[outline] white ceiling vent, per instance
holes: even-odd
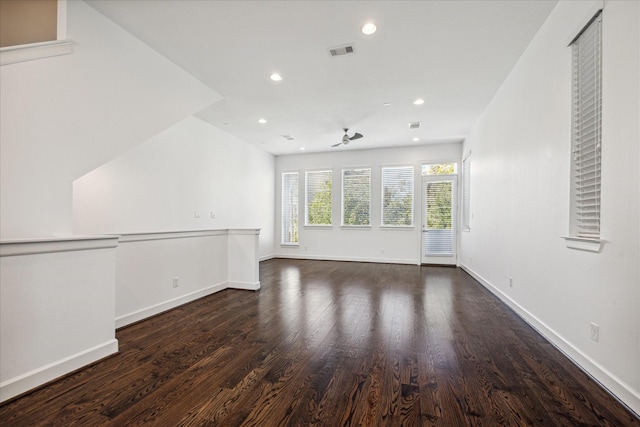
[[[416,129],[420,128],[421,124],[421,122],[419,121],[415,122],[410,122],[409,124],[409,128],[412,129]]]
[[[353,43],[348,45],[332,47],[328,49],[329,52],[332,57],[345,55],[354,53],[354,47]]]
[[[281,135],[282,137],[288,141],[290,141],[294,140],[294,139],[291,135],[287,134],[285,135]]]

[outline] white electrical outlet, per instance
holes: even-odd
[[[509,287],[513,287],[513,278],[511,277],[509,277]]]
[[[194,218],[200,218],[200,213],[198,211],[194,211]]]
[[[178,287],[179,285],[179,278],[177,277],[173,277],[173,279],[172,283],[174,288]]]
[[[596,324],[592,322],[590,324],[590,337],[593,341],[598,342],[599,340],[599,325]]]
[[[381,248],[380,251],[381,254],[384,254],[384,248]]]
[[[210,217],[211,219],[215,219],[216,217],[216,216],[215,212],[211,211],[213,212],[210,212]]]

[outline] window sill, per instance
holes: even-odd
[[[333,225],[304,225],[304,229],[329,229],[333,228]]]
[[[341,225],[340,228],[343,229],[363,230],[369,230],[372,228],[371,225]]]
[[[415,230],[415,226],[399,226],[381,225],[380,228],[381,231],[410,231]]]
[[[280,245],[281,247],[290,248],[297,248],[299,247],[299,243],[281,243]]]
[[[565,236],[561,236],[565,241],[565,243],[568,248],[586,251],[592,252],[599,253],[601,249],[603,241],[602,240]]]
[[[71,40],[61,40],[6,47],[0,49],[0,65],[5,65],[33,60],[69,54],[73,52],[73,44]]]

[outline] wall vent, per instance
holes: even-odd
[[[329,52],[332,57],[345,55],[354,53],[354,47],[353,43],[348,45],[332,47],[328,49]]]
[[[410,122],[409,124],[409,128],[412,129],[416,129],[420,128],[421,124],[421,122],[419,121],[415,122]]]
[[[287,135],[281,135],[282,137],[288,141],[291,141],[295,139],[290,135],[286,134]]]

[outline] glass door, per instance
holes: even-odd
[[[457,175],[431,175],[422,177],[422,252],[421,263],[426,264],[438,264],[455,265],[457,254],[456,250],[457,232],[456,221],[457,201]]]

